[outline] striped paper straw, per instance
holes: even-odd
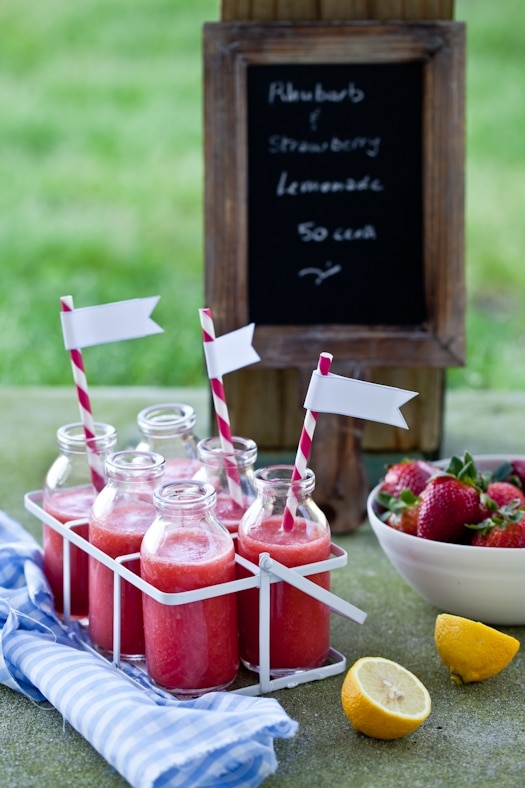
[[[105,485],[105,480],[101,458],[94,449],[92,444],[96,436],[95,428],[82,356],[80,349],[69,350],[80,413],[81,422],[83,426],[86,441],[88,462],[90,467],[91,477],[94,488],[98,493]],[[74,310],[73,297],[64,295],[60,300],[62,312],[69,312]]]
[[[238,469],[235,461],[229,415],[224,390],[222,377],[210,377],[210,383],[216,416],[221,447],[224,454],[226,471],[230,496],[235,503],[242,507],[244,504]],[[213,342],[216,338],[214,325],[210,308],[199,309],[203,340],[205,342]]]
[[[307,409],[291,478],[292,482],[304,478],[311,450],[313,436],[317,420],[318,413]],[[297,502],[292,485],[289,492],[286,506],[283,517],[283,530],[290,531],[293,529]],[[323,375],[328,375],[333,357],[330,353],[321,353],[319,357],[318,366],[318,371]]]

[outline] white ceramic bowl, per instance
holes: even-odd
[[[428,540],[400,532],[385,524],[375,513],[373,504],[379,485],[370,492],[367,503],[368,517],[372,528],[386,556],[404,580],[422,597],[441,611],[496,625],[517,626],[525,625],[525,549],[491,548],[452,544]],[[479,470],[492,470],[508,457],[492,455],[474,457]],[[444,460],[438,464],[446,468],[448,461]]]

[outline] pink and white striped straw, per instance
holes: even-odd
[[[314,432],[318,416],[317,412],[306,410],[305,417],[291,479],[292,482],[304,478],[311,450]],[[287,502],[283,517],[283,529],[289,531],[293,530],[297,503],[292,487],[288,495]],[[331,354],[324,352],[320,354],[318,364],[318,371],[323,375],[328,375],[333,358]]]
[[[224,389],[222,377],[212,377],[210,382],[221,447],[224,454],[229,493],[233,501],[240,506],[244,506],[243,497],[238,469],[235,461],[230,422]],[[215,330],[211,311],[208,307],[199,310],[203,342],[212,342],[216,339]]]
[[[96,437],[95,429],[82,355],[80,349],[69,350],[80,413],[81,422],[83,426],[87,447],[87,454],[93,486],[98,493],[105,485],[105,479],[102,466],[102,460],[90,444]],[[62,312],[74,311],[73,297],[64,295],[60,300]]]

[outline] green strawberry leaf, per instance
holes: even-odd
[[[463,458],[456,455],[452,456],[445,472],[453,476],[462,482],[485,490],[488,483],[478,471],[473,457],[469,452],[465,451]]]
[[[491,477],[491,481],[506,481],[512,474],[512,466],[508,461],[504,461],[492,472]]]
[[[490,511],[494,511],[498,510],[498,506],[497,502],[492,499],[487,493],[483,491],[480,496],[480,504]]]
[[[504,461],[491,473],[489,481],[499,482],[500,481],[507,481],[513,484],[520,489],[523,489],[523,484],[519,476],[515,473],[511,463]]]
[[[450,459],[449,463],[446,469],[446,473],[457,477],[461,470],[463,463],[460,457],[454,454]]]
[[[418,503],[420,498],[413,493],[410,489],[404,488],[398,497],[395,496],[388,492],[380,491],[376,494],[376,500],[386,511],[378,516],[385,522],[392,513],[399,514],[407,508]]]
[[[496,527],[502,529],[523,519],[525,515],[525,507],[520,506],[519,502],[515,501],[499,508],[489,517],[476,524],[465,524],[468,529],[479,531],[485,536],[491,530]]]

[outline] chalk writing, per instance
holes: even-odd
[[[379,178],[374,178],[368,174],[359,179],[348,177],[343,180],[325,180],[321,181],[317,180],[288,180],[288,171],[283,171],[280,175],[276,189],[276,194],[278,197],[287,196],[294,196],[309,194],[329,194],[349,192],[360,192],[367,191],[378,192],[383,191],[383,185]]]
[[[422,147],[421,92],[423,71],[421,63],[307,64],[248,65],[248,244],[250,264],[248,282],[250,319],[257,323],[275,325],[354,323],[419,322],[423,313],[421,178]]]
[[[312,242],[320,243],[330,238],[336,242],[364,240],[376,240],[377,238],[375,227],[371,225],[366,225],[360,228],[338,227],[331,232],[327,227],[317,225],[312,221],[300,223],[297,227],[297,231],[302,241],[307,243]]]
[[[270,154],[281,154],[285,155],[290,153],[309,154],[338,153],[343,154],[357,152],[362,152],[370,158],[378,157],[380,150],[381,138],[360,136],[342,139],[336,136],[320,141],[291,138],[285,135],[273,134],[268,141],[268,150]]]
[[[285,103],[323,103],[327,102],[334,103],[340,103],[347,100],[354,104],[363,101],[365,97],[364,91],[356,87],[353,82],[348,83],[344,88],[326,90],[321,82],[317,82],[312,89],[297,89],[292,82],[275,81],[270,83],[268,95],[268,103],[273,104],[277,101]]]
[[[309,117],[310,123],[310,127],[312,131],[316,131],[318,126],[318,122],[321,112],[320,108],[316,108],[315,110],[311,112]]]
[[[298,271],[298,277],[302,277],[312,275],[315,277],[313,281],[315,286],[319,286],[327,278],[341,272],[342,266],[338,264],[334,264],[329,260],[325,265],[326,267],[324,271],[322,269],[314,267],[309,267],[303,268]]]

